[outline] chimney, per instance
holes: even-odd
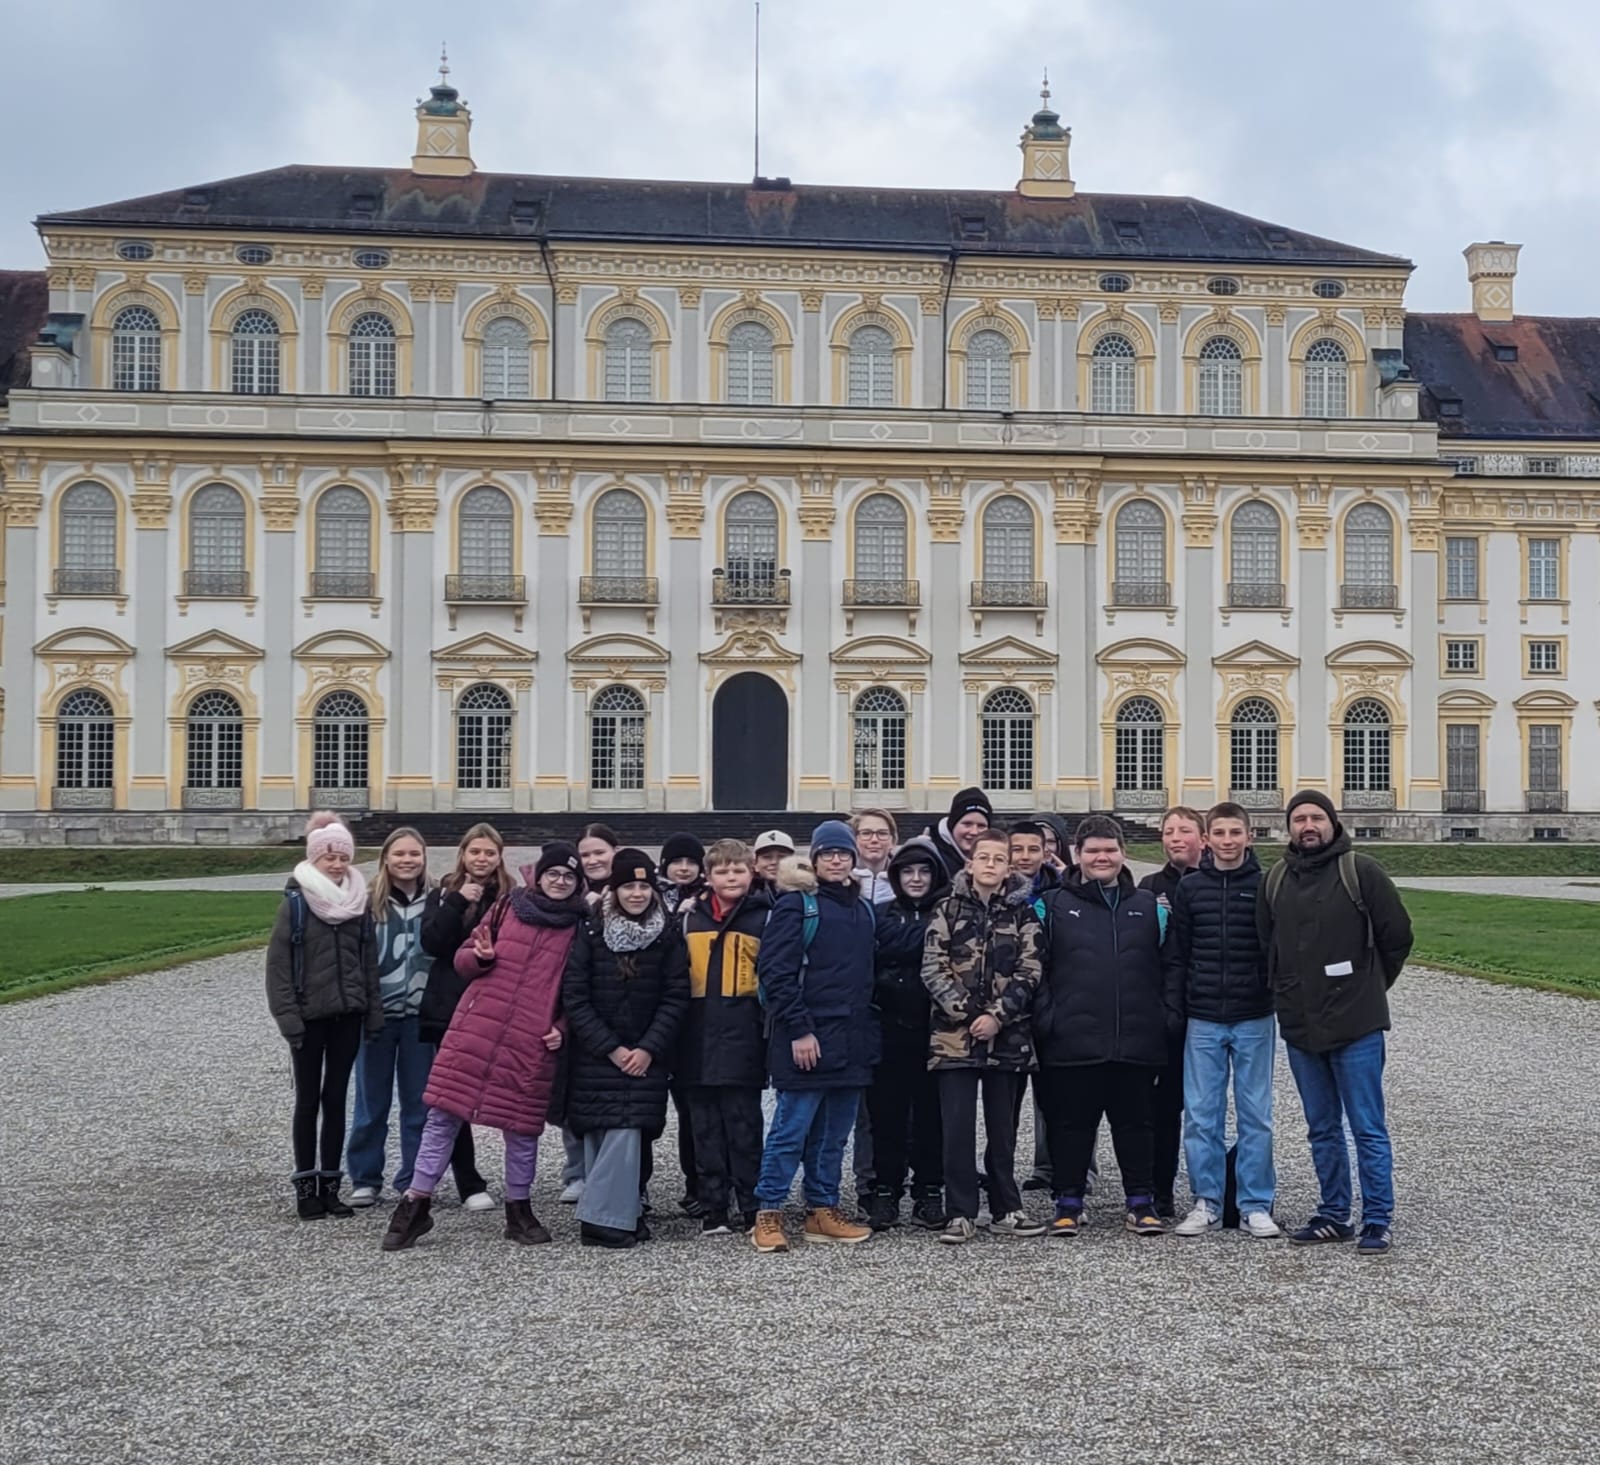
[[[475,171],[469,147],[471,116],[457,90],[448,83],[449,69],[446,57],[442,51],[439,82],[430,88],[429,98],[417,105],[418,141],[412,164],[413,174],[425,176],[468,177]]]
[[[1521,245],[1495,241],[1471,244],[1463,251],[1466,259],[1474,313],[1484,322],[1506,322],[1514,319],[1513,288]]]
[[[1076,193],[1069,169],[1070,129],[1062,126],[1059,114],[1050,107],[1050,90],[1046,71],[1041,91],[1041,106],[1022,135],[1020,145],[1023,155],[1022,176],[1017,186],[1021,196],[1035,198],[1070,198]]]

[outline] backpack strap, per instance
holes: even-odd
[[[1275,915],[1276,902],[1287,872],[1287,865],[1282,858],[1267,871],[1264,883],[1265,900],[1268,907]]]
[[[304,895],[297,887],[286,891],[290,912],[290,946],[292,986],[297,1002],[302,1001],[304,996],[303,953],[307,906]]]
[[[1347,895],[1365,922],[1368,950],[1373,949],[1375,942],[1371,916],[1360,889],[1358,861],[1357,853],[1353,849],[1342,852],[1338,860],[1338,869],[1341,882]]]
[[[802,937],[802,951],[807,953],[816,936],[820,923],[820,912],[817,896],[813,891],[802,892],[803,912]],[[807,962],[804,958],[802,964],[802,975]]]

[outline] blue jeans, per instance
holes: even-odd
[[[1205,1201],[1219,1216],[1223,1209],[1226,1169],[1226,1125],[1231,1067],[1237,1134],[1237,1203],[1241,1215],[1271,1211],[1276,1187],[1272,1150],[1273,1073],[1276,1038],[1275,1017],[1269,1016],[1229,1024],[1189,1019],[1184,1054],[1184,1145],[1189,1178],[1196,1201]]]
[[[1349,1151],[1344,1128],[1346,1119],[1355,1142],[1362,1201],[1362,1224],[1391,1225],[1393,1216],[1392,1150],[1386,1122],[1382,1081],[1386,1052],[1386,1034],[1379,1030],[1332,1052],[1314,1053],[1286,1044],[1289,1063],[1302,1101],[1321,1195],[1319,1214],[1342,1224],[1350,1221],[1352,1199]]]
[[[804,1164],[803,1195],[807,1209],[838,1206],[843,1154],[858,1113],[861,1091],[853,1087],[780,1091],[765,1143],[756,1193],[760,1210],[780,1210],[787,1202],[797,1170]]]
[[[382,1190],[386,1143],[392,1100],[397,1085],[400,1099],[401,1154],[393,1188],[402,1193],[411,1183],[417,1152],[427,1115],[423,1094],[436,1050],[435,1045],[420,1041],[417,1017],[386,1019],[381,1035],[364,1040],[356,1061],[354,1114],[345,1160],[352,1186]]]

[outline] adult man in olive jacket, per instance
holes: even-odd
[[[1413,945],[1411,921],[1391,880],[1377,862],[1355,853],[1329,799],[1316,791],[1300,791],[1288,804],[1289,845],[1283,861],[1263,879],[1258,897],[1257,922],[1280,1028],[1306,1117],[1320,1192],[1318,1213],[1289,1239],[1302,1245],[1351,1240],[1351,1168],[1343,1126],[1347,1118],[1355,1140],[1362,1201],[1361,1254],[1380,1255],[1390,1250],[1393,1211],[1392,1150],[1386,1122],[1382,1081],[1390,1016],[1387,996]]]

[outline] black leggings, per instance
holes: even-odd
[[[308,1021],[300,1046],[291,1049],[295,1097],[292,1132],[296,1172],[309,1172],[318,1168],[318,1141],[317,1124],[319,1109],[321,1114],[320,1168],[326,1172],[339,1172],[345,1139],[346,1105],[349,1082],[362,1039],[364,1019],[360,1013]]]

